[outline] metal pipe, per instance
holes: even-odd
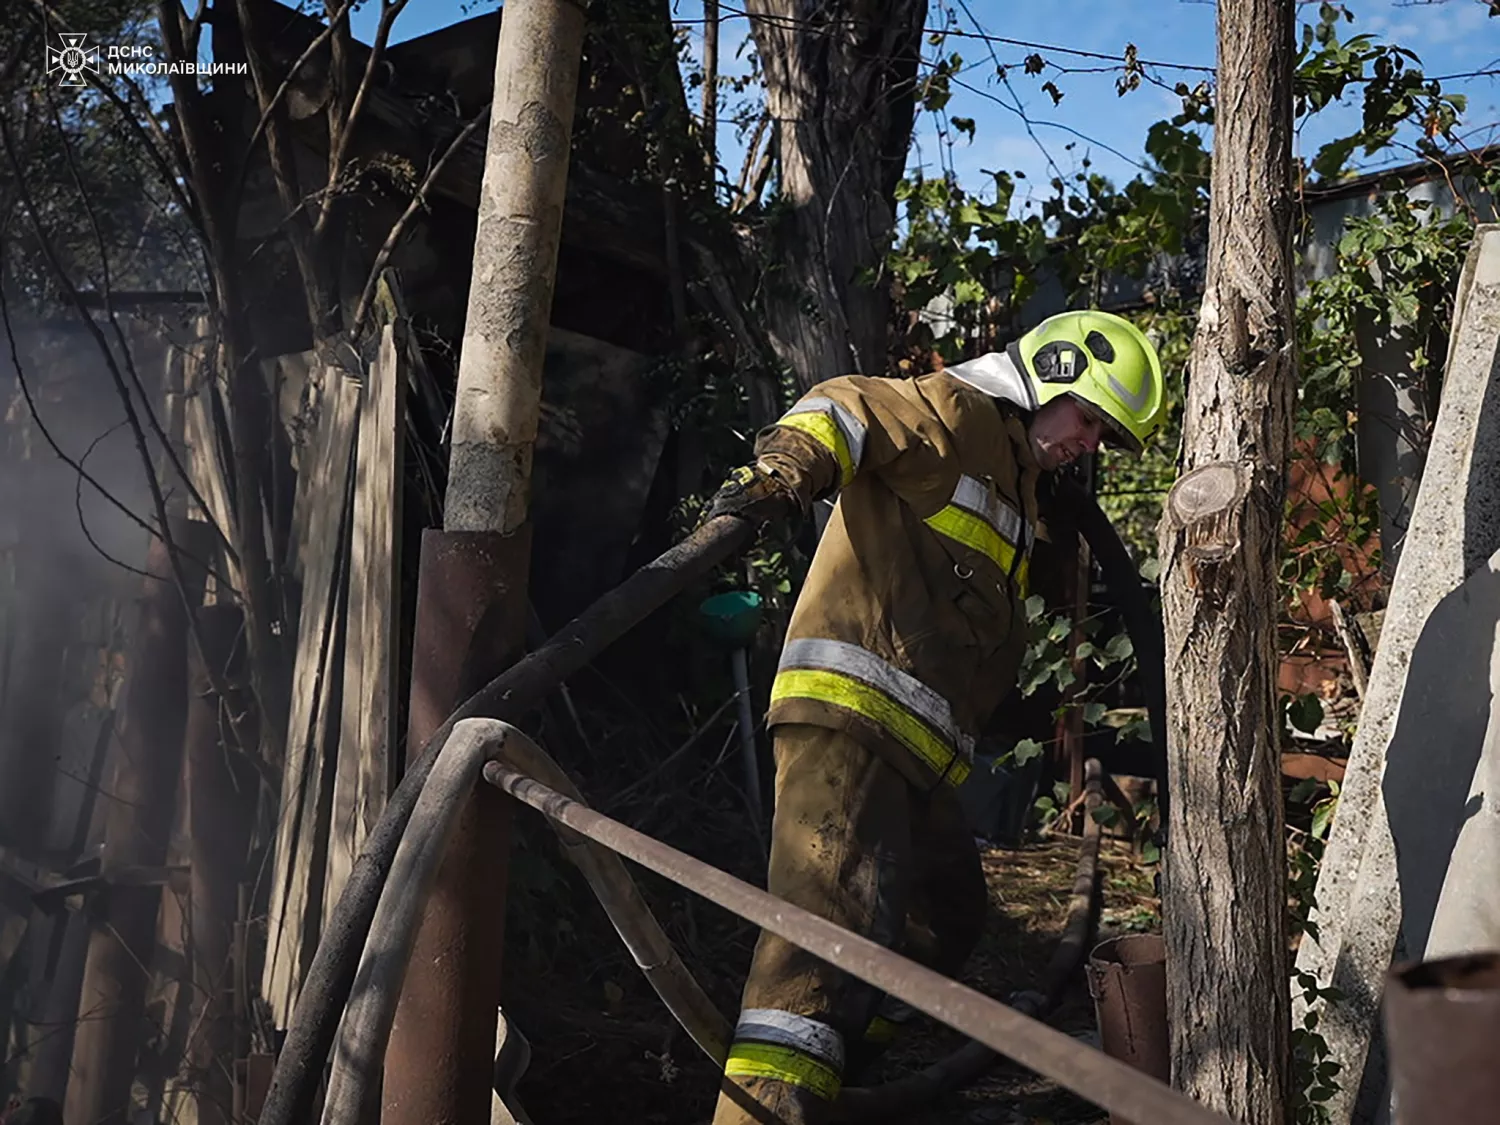
[[[680,958],[618,854],[554,821],[549,821],[568,859],[579,869],[642,973],[680,1025],[711,1060],[721,1067],[726,1059],[733,1026],[715,1006]],[[522,732],[508,727],[509,736],[499,759],[577,802],[584,803],[581,795],[567,774],[542,748]]]
[[[1220,1125],[1229,1120],[1100,1052],[963,985],[612,820],[501,763],[490,761],[483,769],[485,780],[548,816],[852,974],[1107,1109],[1166,1125]]]
[[[738,702],[739,730],[747,798],[756,835],[761,836],[764,831],[764,808],[761,795],[755,736],[755,722],[750,692],[747,654],[745,648],[737,647],[731,653],[733,677]]]
[[[488,1125],[493,1100],[484,1084],[473,1082],[473,1075],[491,1070],[496,1050],[497,1012],[502,1003],[504,934],[513,805],[484,785],[470,784],[466,809],[460,814],[426,900],[385,1053],[381,1118],[385,1125],[425,1125],[437,1119],[452,1125]],[[508,667],[522,650],[525,610],[524,583],[530,551],[530,527],[513,533],[427,529],[423,533],[413,640],[406,746],[420,746],[452,710],[497,669]]]
[[[548,691],[582,667],[608,645],[722,561],[743,548],[753,534],[752,525],[736,516],[722,516],[710,521],[593,604],[539,650],[525,657],[466,700],[408,761],[407,770],[371,832],[326,925],[323,938],[304,980],[259,1120],[260,1125],[300,1125],[310,1118],[312,1102],[386,877],[408,821],[438,753],[459,720],[476,717],[517,717]]]
[[[338,1033],[321,1121],[323,1125],[356,1125],[375,1111],[385,1051],[422,917],[440,866],[487,755],[501,752],[512,728],[492,720],[466,720],[457,724],[437,757],[402,838],[380,898]]]
[[[1390,972],[1385,991],[1384,1014],[1391,1068],[1394,1125],[1417,1125],[1493,1119],[1500,1097],[1500,1069],[1494,1065],[1495,1044],[1500,1041],[1500,953],[1486,952],[1398,967]]]

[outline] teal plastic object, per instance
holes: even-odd
[[[759,594],[752,591],[733,591],[709,597],[700,604],[699,613],[705,629],[713,639],[735,648],[746,647],[752,642],[760,621],[762,599]]]

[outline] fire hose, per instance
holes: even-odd
[[[389,892],[393,911],[402,897],[420,899],[431,879],[420,875],[442,853],[430,820],[424,816],[413,836],[410,874],[419,881],[399,887],[388,876],[439,755],[458,721],[474,717],[514,718],[672,596],[741,548],[751,538],[751,526],[733,516],[712,520],[595,603],[548,642],[466,700],[420,749],[370,834],[332,914],[297,1001],[260,1119],[264,1125],[291,1125],[308,1119],[320,1074],[356,979],[356,950],[364,950],[379,905]],[[594,866],[605,892],[589,879],[608,911],[612,905],[643,927],[626,941],[664,999],[709,1056],[722,1060],[728,1027],[677,960],[655,920],[641,923],[639,893],[625,874],[630,890],[606,874],[608,862],[598,858]],[[1109,582],[1113,559],[1116,594],[1145,670],[1153,647],[1152,633],[1136,634],[1152,618],[1127,551],[1092,500],[1080,493],[1059,499],[1098,518],[1078,520]],[[389,989],[388,979],[346,1019],[353,1040],[351,1057],[368,1070],[372,1042],[383,1048],[400,985],[397,979],[388,1017],[376,999]],[[988,1063],[991,1052],[963,1049],[967,1065],[956,1068],[941,1063],[913,1079],[891,1084],[912,1092],[947,1087],[951,1075],[968,1073]],[[329,1104],[340,1114],[360,1109],[370,1084],[350,1073],[330,1088]],[[406,968],[399,949],[387,949],[383,961]],[[892,1104],[872,1092],[865,1105],[871,1110]],[[1161,712],[1153,709],[1153,735],[1162,738]],[[1129,569],[1128,582],[1118,584],[1121,558]],[[1154,651],[1160,652],[1159,624],[1154,632]],[[424,808],[442,804],[438,794]],[[863,1100],[851,1090],[851,1106]],[[1138,600],[1133,612],[1122,603]],[[1159,662],[1155,674],[1165,680]]]
[[[487,762],[495,760],[581,804],[583,800],[564,771],[525,734],[505,724],[501,740],[489,739],[472,723],[462,723],[442,749],[417,804],[378,903],[371,932],[338,1033],[323,1114],[323,1125],[355,1125],[372,1111],[386,1045],[426,899],[464,801]],[[732,1028],[682,962],[617,853],[551,821],[569,860],[580,870],[645,977],[686,1032],[718,1067],[725,1063]],[[916,1075],[873,1089],[850,1088],[842,1091],[835,1112],[843,1120],[889,1116],[906,1111],[979,1074],[996,1056],[987,1048],[973,1043]],[[1090,820],[1073,890],[1065,936],[1044,977],[1043,992],[1022,994],[1011,1005],[1038,1018],[1054,1005],[1076,969],[1096,918],[1098,835]],[[1086,806],[1090,811],[1101,803],[1098,762],[1090,761]]]

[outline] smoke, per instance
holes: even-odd
[[[77,321],[15,323],[16,355],[0,347],[0,647],[0,840],[31,854],[71,855],[90,838],[94,790],[101,782],[98,732],[118,687],[133,598],[139,590],[150,536],[144,525],[156,525],[146,469],[109,367],[94,337]],[[161,335],[133,322],[125,333],[152,409],[159,412],[166,351]],[[152,439],[147,451],[159,462],[160,446]],[[125,355],[113,356],[123,372]]]
[[[80,324],[55,322],[16,326],[19,374],[8,347],[0,350],[0,392],[5,410],[0,440],[0,550],[25,563],[34,581],[73,588],[80,597],[116,591],[134,580],[130,570],[143,568],[150,534],[140,524],[156,524],[145,466],[112,376],[96,341]],[[127,333],[132,358],[151,399],[150,408],[160,416],[161,378],[167,349],[140,324]],[[154,463],[161,462],[161,449],[148,430],[148,451]],[[108,497],[80,474],[79,468],[107,491]],[[124,374],[124,355],[115,347],[116,362]]]

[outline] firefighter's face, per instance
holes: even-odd
[[[1028,432],[1034,456],[1043,470],[1051,471],[1070,464],[1082,455],[1096,451],[1106,432],[1105,422],[1086,410],[1071,395],[1061,395],[1040,408],[1033,417]]]

